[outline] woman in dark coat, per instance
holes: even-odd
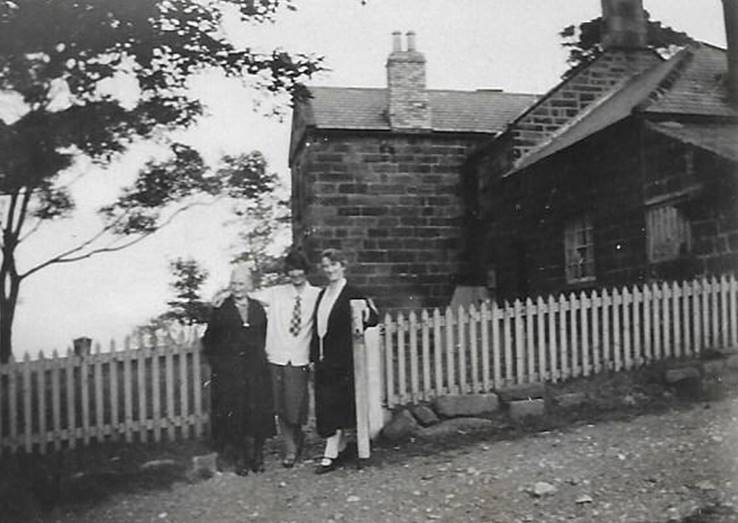
[[[324,473],[335,469],[339,455],[346,447],[345,429],[356,427],[353,354],[352,317],[350,301],[359,299],[367,302],[364,319],[364,327],[377,325],[377,315],[372,303],[355,288],[348,284],[344,276],[346,264],[344,257],[337,250],[329,249],[321,253],[321,267],[328,280],[328,286],[319,293],[315,313],[315,332],[311,349],[311,359],[315,367],[315,408],[317,431],[320,436],[327,439],[323,459],[315,472]]]
[[[253,287],[250,270],[244,266],[238,266],[232,273],[230,288],[231,294],[213,312],[203,339],[204,354],[212,369],[212,405],[211,420],[216,449],[224,454],[235,453],[237,462],[237,473],[245,475],[250,467],[254,471],[263,471],[263,441],[275,434],[270,378],[265,351],[266,323],[265,311],[258,302],[248,299],[247,294]]]

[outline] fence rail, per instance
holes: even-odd
[[[44,453],[51,449],[57,450],[111,440],[148,442],[202,436],[208,419],[203,396],[203,373],[199,342],[193,329],[175,340],[162,338],[153,341],[147,337],[128,338],[120,351],[112,341],[107,353],[97,344],[91,354],[77,355],[70,350],[63,357],[55,351],[49,359],[42,353],[32,361],[27,354],[22,361],[0,365],[0,453],[23,451]]]
[[[509,385],[533,382],[556,381],[608,371],[628,370],[656,360],[693,356],[706,349],[738,345],[738,286],[734,275],[717,278],[654,284],[558,295],[502,303],[486,302],[477,307],[440,310],[424,310],[385,316],[381,347],[383,354],[383,403],[388,407],[454,393],[478,393]]]

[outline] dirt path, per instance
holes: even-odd
[[[420,442],[379,450],[372,466],[360,470],[350,467],[317,477],[310,462],[288,471],[279,467],[272,456],[266,473],[243,478],[227,473],[197,484],[176,483],[169,491],[118,495],[84,511],[50,514],[42,521],[79,522],[123,521],[224,522],[376,522],[481,521],[485,522],[548,521],[622,521],[645,522],[674,521],[738,521],[733,509],[738,503],[738,399],[732,398],[721,402],[620,421],[575,426],[563,431],[543,432],[508,441],[478,441],[456,449],[442,450],[432,455],[419,455]],[[530,492],[537,484],[540,496]]]

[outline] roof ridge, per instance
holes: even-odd
[[[663,97],[681,76],[685,70],[689,63],[693,62],[695,47],[692,45],[687,45],[676,53],[668,62],[673,62],[669,72],[659,81],[655,87],[646,97],[643,102],[636,105],[635,109],[638,111],[643,111]],[[649,71],[645,71],[640,74],[644,74]]]
[[[456,89],[426,89],[428,93],[437,92],[459,93],[466,94],[482,94],[505,95],[526,96],[538,98],[541,95],[534,93],[511,91],[493,90],[481,88],[477,88],[472,90]],[[323,89],[346,90],[382,91],[386,91],[388,87],[368,87],[346,86],[329,86],[317,85],[315,86],[308,86],[308,89]]]

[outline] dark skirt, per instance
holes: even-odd
[[[356,424],[353,369],[337,368],[331,368],[318,363],[316,367],[315,378],[316,425],[318,434],[324,438],[331,436],[339,429],[353,428]]]

